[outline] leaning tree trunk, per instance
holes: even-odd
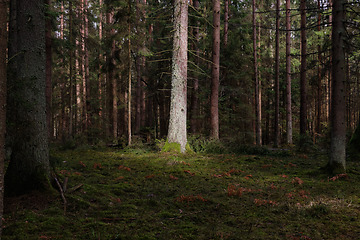
[[[5,176],[6,192],[9,194],[22,194],[28,191],[35,190],[44,190],[49,188],[50,169],[49,165],[48,136],[46,120],[45,75],[45,21],[43,0],[18,0],[16,6],[16,17],[15,32],[11,33],[10,36],[16,35],[15,40],[10,39],[11,43],[17,45],[11,49],[17,52],[9,51],[9,62],[11,74],[8,83],[10,91],[8,92],[9,134],[11,138],[11,145],[12,151],[8,168]]]
[[[6,114],[6,83],[7,79],[6,72],[6,62],[7,40],[7,17],[8,1],[2,0],[0,2],[0,240],[1,238],[2,229],[3,209],[4,179],[4,172],[5,150]]]
[[[210,118],[211,129],[210,130],[210,137],[213,139],[219,139],[219,111],[218,107],[219,89],[219,85],[220,63],[220,0],[213,0],[213,27],[214,25],[213,34],[213,40],[212,63],[212,74],[211,83]]]
[[[346,79],[345,66],[345,62],[344,39],[346,35],[344,26],[345,12],[344,8],[345,0],[338,0],[333,2],[333,18],[332,41],[332,90],[331,113],[331,144],[329,164],[330,171],[335,173],[340,172],[344,172],[346,168],[346,163],[345,159],[346,155],[346,128],[345,113],[346,109],[345,86]]]
[[[187,107],[187,56],[188,34],[188,4],[186,0],[175,0],[174,19],[173,57],[172,58],[172,87],[171,92],[170,115],[168,135],[167,139],[168,143],[176,143],[180,144],[180,151],[185,153],[187,141],[187,131],[186,127]]]

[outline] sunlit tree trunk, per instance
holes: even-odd
[[[46,121],[46,99],[45,95],[46,85],[45,64],[46,64],[45,41],[45,19],[44,8],[40,7],[44,4],[43,0],[35,0],[31,1],[23,0],[16,1],[16,22],[15,26],[16,41],[11,43],[16,45],[16,52],[9,51],[9,63],[13,66],[9,68],[12,72],[8,82],[9,89],[12,89],[8,93],[9,118],[8,122],[11,127],[9,133],[12,139],[10,145],[12,149],[9,166],[8,166],[5,178],[6,190],[8,194],[21,194],[33,190],[44,190],[50,188],[49,182],[50,174],[48,140],[48,133]]]
[[[346,82],[344,38],[346,37],[345,26],[344,28],[345,11],[344,7],[346,0],[338,0],[333,2],[333,14],[332,37],[332,90],[331,113],[331,143],[329,167],[332,172],[344,172],[346,168],[346,125],[345,114],[346,108],[345,85]]]
[[[210,138],[215,139],[219,139],[219,110],[218,106],[219,96],[219,85],[220,63],[220,0],[213,0],[213,36],[212,65],[211,86],[210,109]]]
[[[280,128],[279,115],[280,97],[279,84],[280,56],[279,52],[280,52],[279,48],[280,42],[279,34],[280,22],[280,0],[276,0],[276,23],[275,44],[275,107],[274,132],[274,145],[275,147],[279,147],[280,141]]]
[[[290,0],[286,0],[286,116],[287,138],[287,143],[292,145],[293,141],[292,115],[291,92],[291,33],[290,12]]]
[[[6,54],[7,48],[7,19],[8,1],[0,0],[0,239],[1,235],[3,226],[3,217],[4,197],[3,199],[4,193],[4,163],[6,154],[5,153],[5,144],[6,122],[6,91],[7,71],[6,62],[7,52]]]
[[[187,109],[187,64],[188,34],[188,4],[186,0],[175,0],[174,7],[174,27],[173,46],[172,69],[172,84],[171,93],[170,112],[169,127],[167,139],[168,143],[178,143],[181,147],[181,152],[185,152],[187,141],[186,117]]]

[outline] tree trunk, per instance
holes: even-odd
[[[293,143],[292,137],[293,133],[292,124],[292,118],[291,87],[291,33],[290,12],[290,0],[286,0],[286,113],[287,141],[288,145]]]
[[[185,152],[187,141],[186,116],[187,110],[187,56],[188,34],[188,6],[186,0],[175,0],[174,7],[175,5],[174,14],[174,29],[173,46],[172,69],[172,86],[171,93],[170,114],[168,135],[167,139],[168,143],[179,143],[181,152]]]
[[[332,47],[332,90],[331,113],[331,144],[329,166],[330,170],[335,173],[344,172],[346,168],[346,128],[345,113],[346,109],[345,86],[346,81],[345,64],[345,60],[344,39],[346,36],[344,24],[345,18],[345,10],[344,8],[345,0],[338,0],[333,2]]]
[[[301,18],[301,60],[300,81],[300,135],[304,136],[306,135],[307,125],[307,83],[306,79],[307,63],[306,64],[307,55],[306,57],[307,51],[306,26],[306,0],[301,0],[300,4]],[[304,139],[300,140],[303,141]]]
[[[219,111],[218,107],[219,91],[219,83],[220,61],[220,0],[213,0],[213,39],[212,62],[212,71],[211,86],[210,109],[210,138],[215,139],[219,139]]]
[[[317,95],[317,99],[316,110],[317,114],[315,115],[317,116],[316,123],[316,133],[320,134],[321,132],[321,118],[322,110],[321,112],[322,100],[322,86],[321,67],[322,58],[321,55],[321,48],[320,43],[317,48],[318,48],[318,63],[317,72],[318,78]],[[321,5],[320,0],[318,0],[318,25],[317,29],[319,33],[321,29],[320,23],[321,25]],[[318,40],[320,40],[320,36],[319,35]]]
[[[52,81],[52,18],[49,13],[51,4],[51,0],[45,0],[46,7],[46,33],[45,37],[46,59],[46,116],[47,118],[48,134],[50,140],[52,136]]]
[[[257,44],[256,23],[256,17],[255,13],[256,9],[255,0],[253,0],[252,7],[252,13],[253,33],[253,49],[254,65],[253,72],[254,70],[255,90],[255,124],[256,140],[256,144],[258,145],[262,145],[262,141],[261,118],[261,101],[260,88],[260,84],[257,64],[258,66],[257,57]]]
[[[128,29],[128,74],[128,143],[129,147],[131,145],[132,135],[132,117],[131,113],[132,113],[131,109],[132,93],[132,73],[131,75],[132,67],[131,48],[131,24],[130,20],[131,8],[131,2],[129,0],[129,10]]]
[[[4,204],[3,200],[4,190],[4,163],[6,154],[5,153],[5,144],[6,122],[6,85],[7,77],[6,73],[7,69],[6,65],[7,49],[7,19],[8,1],[0,0],[0,240],[3,226],[3,208]]]
[[[191,133],[198,133],[199,131],[199,118],[200,112],[199,99],[198,94],[199,96],[199,77],[197,73],[195,73],[193,81],[193,86],[191,100],[191,112],[190,123],[191,121],[190,127]],[[193,46],[194,46],[194,51],[196,55],[195,58],[195,62],[196,66],[200,66],[200,58],[199,43],[200,39],[199,30],[200,22],[197,20],[193,29],[193,35],[195,39]],[[193,5],[196,11],[198,11],[200,6],[200,4],[198,0],[193,1]]]
[[[228,33],[229,17],[229,0],[224,0],[224,46],[226,49],[228,42]]]
[[[280,94],[279,87],[279,82],[280,56],[279,52],[280,39],[279,35],[280,21],[280,0],[276,0],[276,20],[275,51],[275,109],[274,130],[275,128],[274,135],[274,145],[275,147],[279,147],[280,143],[280,128],[279,123],[280,125],[279,118]]]
[[[11,147],[12,151],[8,168],[5,176],[6,190],[9,195],[20,194],[33,190],[46,190],[50,188],[49,182],[50,174],[48,140],[48,134],[46,120],[46,102],[45,91],[46,85],[45,66],[46,62],[45,45],[45,18],[43,4],[43,0],[36,0],[32,1],[22,0],[18,0],[16,6],[16,34],[16,41],[11,44],[16,44],[17,52],[9,52],[9,64],[13,65],[9,70],[17,72],[12,72],[8,83],[11,90],[8,94],[9,118],[8,122],[11,127],[9,133],[12,139]]]

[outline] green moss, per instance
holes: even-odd
[[[162,152],[166,152],[181,153],[181,145],[179,143],[173,142],[169,143],[171,142],[166,141],[162,149]]]

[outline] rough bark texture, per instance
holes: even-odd
[[[7,79],[6,72],[6,61],[7,39],[7,12],[8,6],[7,1],[2,0],[0,3],[0,240],[1,238],[2,229],[3,209],[4,179],[4,171],[5,149],[5,144],[6,122],[6,83]]]
[[[290,0],[286,0],[286,53],[286,112],[287,134],[287,141],[288,145],[293,143],[292,136],[293,129],[292,128],[292,114],[291,93],[291,37],[290,8]]]
[[[332,91],[331,114],[331,143],[329,167],[332,172],[343,172],[346,168],[345,160],[346,154],[346,128],[345,113],[346,109],[345,86],[346,81],[345,64],[345,60],[344,39],[346,36],[344,24],[345,14],[344,7],[345,1],[343,0],[333,1],[333,18],[332,41]]]
[[[301,60],[300,81],[300,133],[302,136],[306,135],[307,126],[307,85],[306,76],[307,66],[306,59],[307,49],[306,28],[306,0],[301,0],[300,4],[301,16]]]
[[[253,72],[254,70],[255,90],[255,115],[256,140],[256,144],[258,145],[262,145],[262,139],[261,118],[261,103],[260,84],[258,72],[257,51],[257,43],[256,22],[256,5],[255,0],[253,0],[252,5],[252,12],[253,34],[253,49],[254,65]]]
[[[187,141],[186,117],[187,109],[187,55],[188,33],[188,8],[186,0],[175,0],[174,19],[174,31],[173,46],[172,69],[172,87],[171,92],[170,115],[168,135],[167,141],[170,143],[178,143],[181,147],[181,152],[185,152]]]
[[[229,18],[229,0],[224,0],[224,46],[226,49],[228,42],[228,34]]]
[[[11,78],[9,78],[8,84],[11,89],[8,94],[8,111],[9,135],[11,138],[11,147],[12,151],[9,166],[5,175],[6,191],[9,194],[21,194],[28,191],[45,189],[49,188],[49,180],[50,174],[48,144],[48,136],[46,120],[45,75],[45,28],[44,5],[43,0],[35,0],[31,1],[23,0],[18,0],[16,6],[16,22],[15,33],[10,34],[10,37],[16,34],[15,40],[11,39],[9,40],[17,46],[11,49],[16,52],[9,51]]]
[[[46,55],[46,113],[47,119],[48,133],[50,139],[52,135],[52,110],[51,112],[52,106],[52,18],[51,18],[49,13],[50,9],[51,0],[45,0],[46,8],[47,6],[46,13],[47,11],[46,18],[46,33],[45,37]]]
[[[280,95],[279,87],[280,57],[279,50],[280,40],[279,36],[280,20],[280,0],[276,0],[276,22],[275,49],[275,109],[274,130],[274,147],[278,147],[280,143],[280,136],[279,117]]]
[[[218,107],[219,89],[219,84],[220,62],[220,0],[213,0],[213,39],[212,62],[212,76],[211,83],[210,116],[210,123],[211,127],[210,132],[210,137],[213,139],[219,139],[219,111]]]
[[[199,92],[199,79],[198,74],[195,73],[194,77],[193,78],[193,86],[191,100],[191,106],[190,129],[192,133],[198,133],[200,128],[199,119],[200,114],[199,97],[198,98]],[[195,39],[193,46],[194,51],[196,55],[196,57],[195,62],[198,67],[200,63],[200,54],[199,45],[200,37],[199,30],[200,22],[197,20],[193,29],[193,35]],[[193,4],[194,8],[198,11],[200,4],[198,0],[195,0]]]

